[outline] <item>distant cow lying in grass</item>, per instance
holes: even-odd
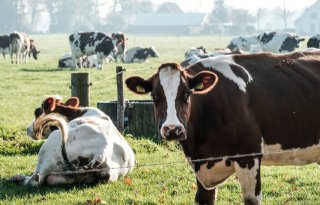
[[[70,98],[66,103],[62,103],[60,99],[49,97],[42,104],[41,110],[36,108],[35,112],[36,118],[32,124],[27,128],[27,134],[35,139],[43,138],[42,136],[44,131],[49,132],[47,140],[42,146],[38,155],[38,161],[35,172],[30,176],[19,175],[11,178],[10,181],[21,182],[26,185],[36,186],[45,183],[49,185],[53,185],[83,183],[89,184],[104,181],[115,181],[132,171],[135,163],[135,156],[132,149],[124,138],[119,132],[107,115],[95,108],[82,108],[78,106],[78,98]],[[52,126],[58,127],[60,130],[49,131]]]

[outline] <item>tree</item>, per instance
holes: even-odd
[[[214,6],[210,16],[210,21],[211,23],[216,22],[225,23],[229,22],[229,11],[226,7],[224,1],[225,0],[215,0],[214,2]]]
[[[232,31],[233,33],[242,34],[247,34],[251,33],[255,31],[255,28],[249,23],[254,23],[255,19],[249,12],[248,10],[242,9],[233,9],[231,13],[231,21],[233,25]]]
[[[286,5],[285,2],[283,8],[279,7],[276,7],[274,10],[274,14],[276,18],[280,18],[283,22],[284,28],[286,31],[288,28],[288,23],[287,25],[288,20],[293,14],[294,13],[289,11],[286,9]]]
[[[0,32],[7,33],[11,32],[17,28],[18,16],[18,10],[17,8],[18,0],[3,0],[2,2],[1,0],[0,13],[0,19],[2,19],[2,21],[0,25]]]

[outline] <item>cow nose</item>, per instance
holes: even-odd
[[[172,140],[176,139],[177,140],[181,140],[185,139],[185,130],[183,126],[179,125],[164,125],[162,129],[162,135],[164,139],[168,140]]]

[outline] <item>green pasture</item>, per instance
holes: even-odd
[[[194,175],[184,157],[180,146],[173,142],[163,142],[149,136],[133,136],[127,133],[125,136],[135,152],[138,166],[125,178],[113,183],[100,184],[93,186],[84,185],[47,187],[27,187],[8,182],[4,179],[19,174],[31,174],[35,167],[37,160],[37,153],[43,142],[33,141],[27,137],[25,128],[32,121],[34,108],[39,106],[45,95],[60,95],[66,100],[70,95],[70,81],[71,73],[78,72],[89,72],[91,85],[90,90],[90,105],[96,107],[97,102],[115,100],[117,96],[116,89],[115,68],[120,65],[126,68],[125,78],[134,75],[150,76],[162,63],[171,62],[179,63],[184,60],[184,52],[190,47],[203,45],[208,51],[226,46],[231,37],[209,36],[194,37],[178,36],[140,36],[128,35],[129,41],[129,47],[138,46],[155,46],[160,54],[160,58],[150,58],[149,63],[139,64],[130,64],[112,63],[104,64],[104,70],[88,69],[81,69],[77,70],[57,68],[58,60],[60,56],[69,51],[68,34],[57,34],[53,35],[32,35],[41,51],[38,60],[29,59],[27,64],[16,65],[10,63],[10,58],[8,54],[5,61],[0,55],[0,205],[23,205],[27,204],[52,205],[91,205],[96,204],[121,205],[194,204],[194,198],[196,191]],[[263,203],[269,205],[320,205],[320,170],[317,164],[300,167],[262,167],[262,179]],[[218,204],[227,205],[242,204],[240,185],[233,175],[228,181],[219,187]],[[125,99],[150,99],[150,96],[136,96],[125,89]],[[301,48],[305,48],[305,41]]]

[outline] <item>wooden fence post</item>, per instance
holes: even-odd
[[[71,73],[71,96],[74,97],[78,97],[80,102],[80,106],[85,107],[89,106],[90,102],[89,101],[89,86],[91,85],[89,82],[89,73]]]
[[[123,84],[123,71],[125,71],[126,70],[121,67],[123,66],[117,66],[116,69],[117,87],[117,128],[122,132],[124,129],[124,112],[125,108],[124,103]]]

